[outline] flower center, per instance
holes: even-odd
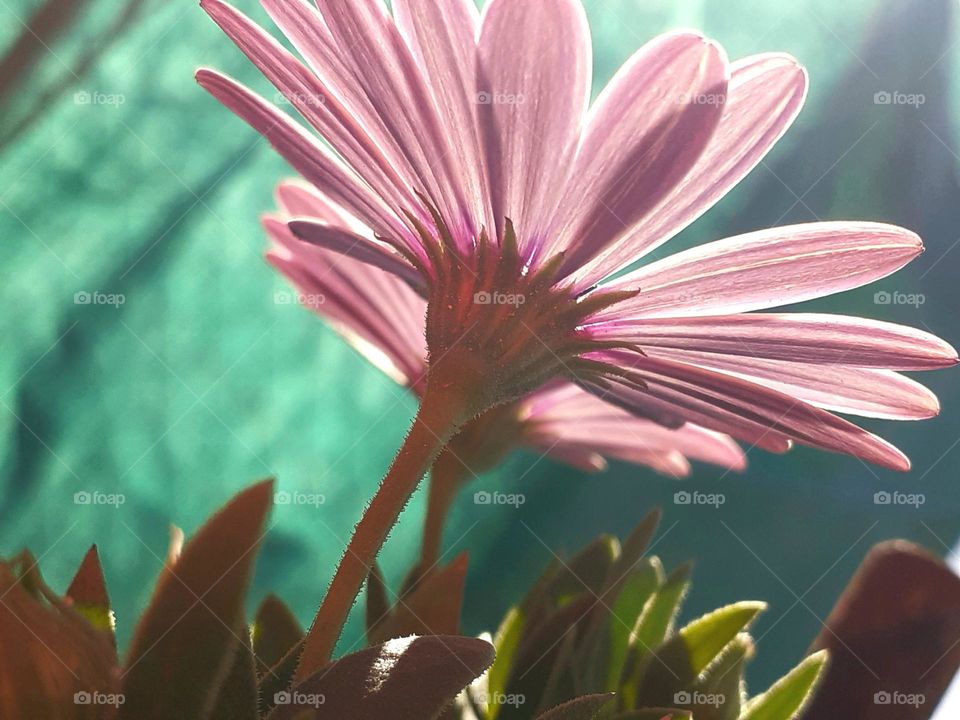
[[[579,354],[600,347],[581,327],[590,315],[630,294],[594,292],[580,299],[569,290],[556,282],[564,257],[561,252],[536,269],[526,266],[519,253],[516,230],[508,218],[502,236],[496,243],[482,230],[469,253],[460,252],[440,214],[431,210],[439,238],[412,217],[430,257],[428,304],[426,324],[430,382],[466,388],[471,413],[478,414],[492,407],[519,398],[555,378],[565,376],[574,379],[585,372],[596,372],[589,361],[579,359]]]

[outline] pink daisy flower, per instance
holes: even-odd
[[[764,54],[729,63],[721,47],[693,32],[666,33],[639,49],[591,104],[591,38],[581,0],[490,0],[480,18],[471,0],[394,0],[392,14],[381,0],[262,0],[262,4],[304,61],[222,0],[202,0],[203,7],[314,129],[316,134],[241,84],[211,69],[198,71],[199,83],[264,136],[328,202],[359,220],[359,227],[295,217],[287,226],[297,238],[392,272],[427,299],[425,331],[429,370],[417,421],[353,537],[305,646],[301,673],[326,661],[368,566],[420,477],[459,428],[478,414],[564,378],[666,428],[692,423],[777,452],[796,441],[904,471],[910,463],[899,450],[834,413],[913,420],[937,414],[937,399],[899,371],[936,369],[957,363],[955,350],[930,334],[894,324],[836,315],[763,311],[855,288],[897,271],[923,250],[919,238],[902,228],[872,223],[818,223],[766,230],[715,242],[653,262],[610,282],[610,274],[651,253],[706,211],[756,165],[797,116],[806,93],[806,74],[788,55]]]
[[[688,423],[673,430],[608,403],[567,381],[552,382],[517,401],[497,408],[495,420],[472,421],[453,442],[455,459],[465,466],[460,470],[468,476],[493,468],[511,448],[524,445],[547,456],[591,473],[607,469],[606,457],[647,466],[664,475],[678,478],[690,475],[690,460],[704,461],[738,472],[747,466],[742,449],[730,437]],[[422,397],[428,372],[424,324],[428,302],[403,280],[372,265],[298,240],[287,226],[292,217],[362,231],[362,224],[343,210],[332,206],[318,190],[302,182],[282,182],[277,189],[279,212],[264,218],[264,226],[273,243],[267,260],[294,284],[305,304],[320,315],[362,355],[394,380]]]

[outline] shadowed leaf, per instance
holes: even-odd
[[[461,554],[445,567],[432,570],[421,577],[408,593],[400,598],[389,615],[377,624],[369,640],[374,643],[382,643],[390,639],[412,635],[452,635],[459,632],[460,619],[468,562],[467,554]]]
[[[658,508],[644,517],[623,543],[621,552],[612,569],[606,587],[614,587],[618,584],[623,582],[627,576],[641,561],[660,523],[663,513]]]
[[[573,597],[585,591],[600,595],[612,569],[620,553],[620,543],[615,537],[603,535],[595,540],[559,568],[551,583],[549,591],[554,603],[563,604]]]
[[[693,703],[693,715],[699,720],[738,720],[745,693],[744,675],[747,662],[751,660],[755,652],[753,640],[744,632],[734,640],[709,667],[704,674],[694,686]]]
[[[576,698],[549,710],[538,716],[536,720],[593,720],[598,717],[601,710],[611,702],[614,697],[614,694],[596,694]]]
[[[647,669],[653,661],[653,650],[661,645],[671,631],[683,600],[689,588],[689,579],[692,567],[688,564],[674,570],[644,609],[635,627],[632,636],[630,650],[623,671],[623,683],[620,689],[624,705],[633,709],[637,704],[637,693]]]
[[[261,675],[267,672],[285,656],[291,648],[303,639],[304,633],[299,623],[286,604],[271,593],[263,601],[257,611],[252,628],[253,652],[256,659],[257,673]]]
[[[259,716],[258,711],[258,699],[257,676],[254,658],[248,639],[244,639],[243,643],[238,643],[230,672],[220,686],[214,708],[208,720],[257,720]],[[244,634],[244,628],[240,627],[236,632],[241,638]]]
[[[100,720],[105,708],[75,702],[75,695],[99,693],[103,701],[117,692],[116,679],[115,651],[106,634],[93,628],[89,622],[47,588],[33,563],[25,572],[15,573],[7,563],[0,563],[0,704],[0,717],[13,720],[68,718],[72,720]],[[29,588],[21,579],[29,579]]]
[[[163,570],[149,607],[141,619],[130,648],[124,680],[125,703],[120,709],[120,718],[132,720],[167,720],[180,717],[206,718],[212,710],[218,688],[231,670],[239,640],[235,628],[243,624],[243,606],[265,520],[271,504],[274,483],[268,480],[241,492],[203,526],[185,547],[176,564]]]
[[[827,717],[867,717],[878,720],[925,720],[939,701],[960,665],[960,579],[939,559],[911,543],[897,541],[880,544],[871,550],[828,618],[824,630],[814,644],[814,649],[829,649],[830,661],[820,689],[803,716],[811,720]],[[902,702],[876,705],[875,698],[878,693],[891,697],[896,693],[902,698],[923,697],[924,703]]]
[[[66,597],[76,611],[88,619],[94,627],[108,633],[114,645],[115,621],[110,602],[105,580],[96,545],[93,545],[86,554],[66,593]]]
[[[298,720],[302,717],[311,720],[425,720],[434,717],[468,685],[489,667],[493,659],[494,648],[484,640],[454,636],[426,636],[397,639],[347,656],[331,663],[289,692],[277,698],[276,705],[269,715],[269,720]]]
[[[552,613],[533,630],[525,633],[516,652],[513,672],[508,685],[508,695],[523,695],[529,707],[539,707],[546,688],[559,684],[558,672],[567,667],[569,654],[563,651],[572,649],[570,636],[575,634],[577,623],[585,617],[597,600],[592,596],[585,593]],[[501,707],[500,720],[515,720],[525,715],[519,709],[512,706]],[[562,688],[555,688],[561,696],[546,698],[555,703],[572,697],[575,693],[563,694]],[[558,663],[562,664],[564,668],[558,668]]]
[[[299,641],[295,651],[290,652],[271,668],[260,676],[260,684],[259,691],[261,712],[265,713],[274,707],[276,697],[278,693],[286,692],[292,684],[303,647],[303,642]]]

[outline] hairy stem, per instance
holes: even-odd
[[[465,419],[462,397],[448,388],[432,389],[428,387],[410,431],[374,497],[357,526],[306,638],[295,678],[298,682],[307,678],[329,662],[349,613],[377,555],[396,521],[424,474]]]
[[[440,558],[444,528],[449,511],[469,471],[457,457],[449,450],[444,450],[436,460],[431,471],[429,483],[428,505],[425,519],[419,571],[426,572],[438,563]]]

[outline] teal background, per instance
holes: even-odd
[[[262,79],[193,2],[132,1],[129,19],[118,0],[88,0],[28,73],[0,97],[0,258],[3,310],[0,320],[0,552],[32,548],[53,584],[62,588],[90,543],[100,544],[123,638],[148,597],[165,551],[170,522],[190,531],[234,492],[262,476],[276,476],[280,489],[324,494],[322,507],[277,507],[262,552],[251,603],[273,589],[290,603],[305,622],[312,616],[352,528],[404,434],[414,407],[412,399],[356,355],[309,312],[274,300],[288,289],[261,259],[265,244],[257,220],[272,205],[271,188],[289,170],[256,135],[197,87],[191,75],[200,64],[222,68],[272,96]],[[811,304],[817,308],[901,321],[959,341],[958,295],[957,72],[956,3],[945,0],[801,0],[788,4],[747,0],[593,0],[586,3],[594,35],[596,91],[636,47],[660,31],[680,26],[699,27],[724,44],[732,58],[771,49],[792,52],[811,70],[811,93],[802,117],[762,167],[668,249],[775,224],[821,219],[874,219],[900,223],[922,232],[929,250],[907,270],[874,286]],[[491,628],[553,553],[567,554],[601,531],[623,533],[653,505],[667,511],[656,551],[671,565],[693,557],[698,564],[688,614],[744,597],[769,600],[772,609],[757,628],[761,646],[754,682],[766,684],[802,653],[869,544],[892,536],[909,537],[943,554],[960,529],[956,475],[960,426],[956,373],[945,371],[922,378],[942,397],[942,417],[919,424],[869,423],[913,457],[914,471],[900,476],[847,459],[800,449],[782,458],[752,452],[749,472],[735,476],[701,465],[683,488],[725,493],[721,510],[675,506],[672,495],[681,486],[634,466],[616,465],[605,475],[591,477],[520,452],[477,487],[526,493],[522,509],[476,507],[466,493],[454,510],[448,538],[453,551],[469,550],[472,560],[465,625],[471,633]],[[384,552],[383,563],[394,587],[415,551],[424,504],[419,495],[403,515]],[[37,2],[0,0],[0,47],[11,47]],[[926,494],[920,509],[876,507],[873,493],[893,489]],[[875,305],[878,289],[926,295],[921,308]],[[875,105],[875,91],[924,93],[921,108]],[[121,508],[74,505],[74,492],[123,493]],[[124,294],[120,308],[74,304],[78,291]],[[122,96],[117,105],[82,104],[79,92]],[[341,647],[349,650],[360,638],[356,617]],[[237,4],[268,25],[255,2]]]

